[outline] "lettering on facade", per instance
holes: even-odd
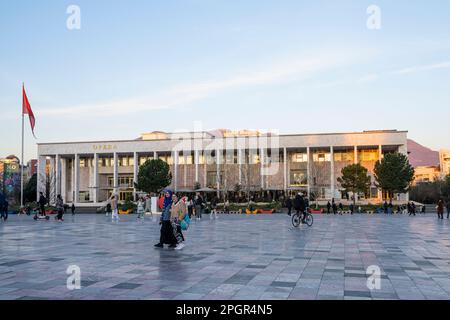
[[[117,145],[107,144],[95,144],[97,145],[93,145],[93,150],[98,151],[110,151],[117,150]]]

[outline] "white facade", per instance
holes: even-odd
[[[387,152],[399,152],[407,154],[407,131],[388,130],[350,133],[273,135],[268,134],[240,135],[202,133],[170,134],[158,133],[157,137],[145,135],[139,140],[115,141],[49,143],[38,144],[38,192],[45,190],[46,168],[53,178],[51,185],[51,197],[61,194],[66,202],[73,202],[79,205],[101,205],[112,193],[121,194],[135,194],[133,182],[137,182],[138,164],[148,159],[161,158],[170,165],[173,181],[170,187],[177,191],[192,189],[197,181],[202,187],[212,187],[221,190],[231,191],[236,184],[244,185],[255,190],[275,190],[284,191],[301,189],[322,199],[340,198],[337,180],[343,167],[348,164],[360,162],[372,172],[374,164]],[[370,198],[379,198],[381,193],[376,190],[371,190]]]

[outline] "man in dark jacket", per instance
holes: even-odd
[[[40,195],[38,203],[39,205],[40,211],[42,216],[46,215],[45,212],[45,206],[47,202],[47,201],[45,197],[41,191],[40,194]]]
[[[291,216],[292,207],[293,203],[292,205],[292,200],[290,196],[289,195],[286,201],[286,206],[288,210],[288,215]]]
[[[302,214],[302,222],[304,222],[305,214],[304,216],[305,208],[305,201],[302,194],[300,193],[298,193],[295,198],[294,201],[294,209],[295,209],[297,214]]]
[[[328,200],[327,207],[327,214],[330,214],[331,210],[331,206],[332,207],[330,202]]]

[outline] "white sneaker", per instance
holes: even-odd
[[[183,243],[181,243],[177,245],[175,249],[176,250],[180,250],[184,248],[185,246],[185,244]]]

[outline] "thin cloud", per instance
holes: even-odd
[[[186,85],[179,85],[152,96],[136,98],[100,103],[39,110],[40,116],[71,116],[69,117],[83,116],[87,113],[92,116],[100,115],[104,116],[109,115],[113,116],[137,112],[169,109],[186,106],[192,103],[200,101],[218,93],[228,90],[254,86],[260,86],[301,80],[313,77],[322,72],[333,69],[333,68],[354,62],[355,57],[350,54],[341,53],[340,55],[335,52],[333,54],[317,55],[312,58],[292,59],[281,64],[272,65],[271,67],[261,71],[254,71],[242,72],[226,79],[220,80],[215,80]]]
[[[446,62],[436,64],[426,65],[414,66],[397,70],[392,72],[392,74],[397,74],[401,75],[408,74],[425,71],[450,68],[450,61]]]

